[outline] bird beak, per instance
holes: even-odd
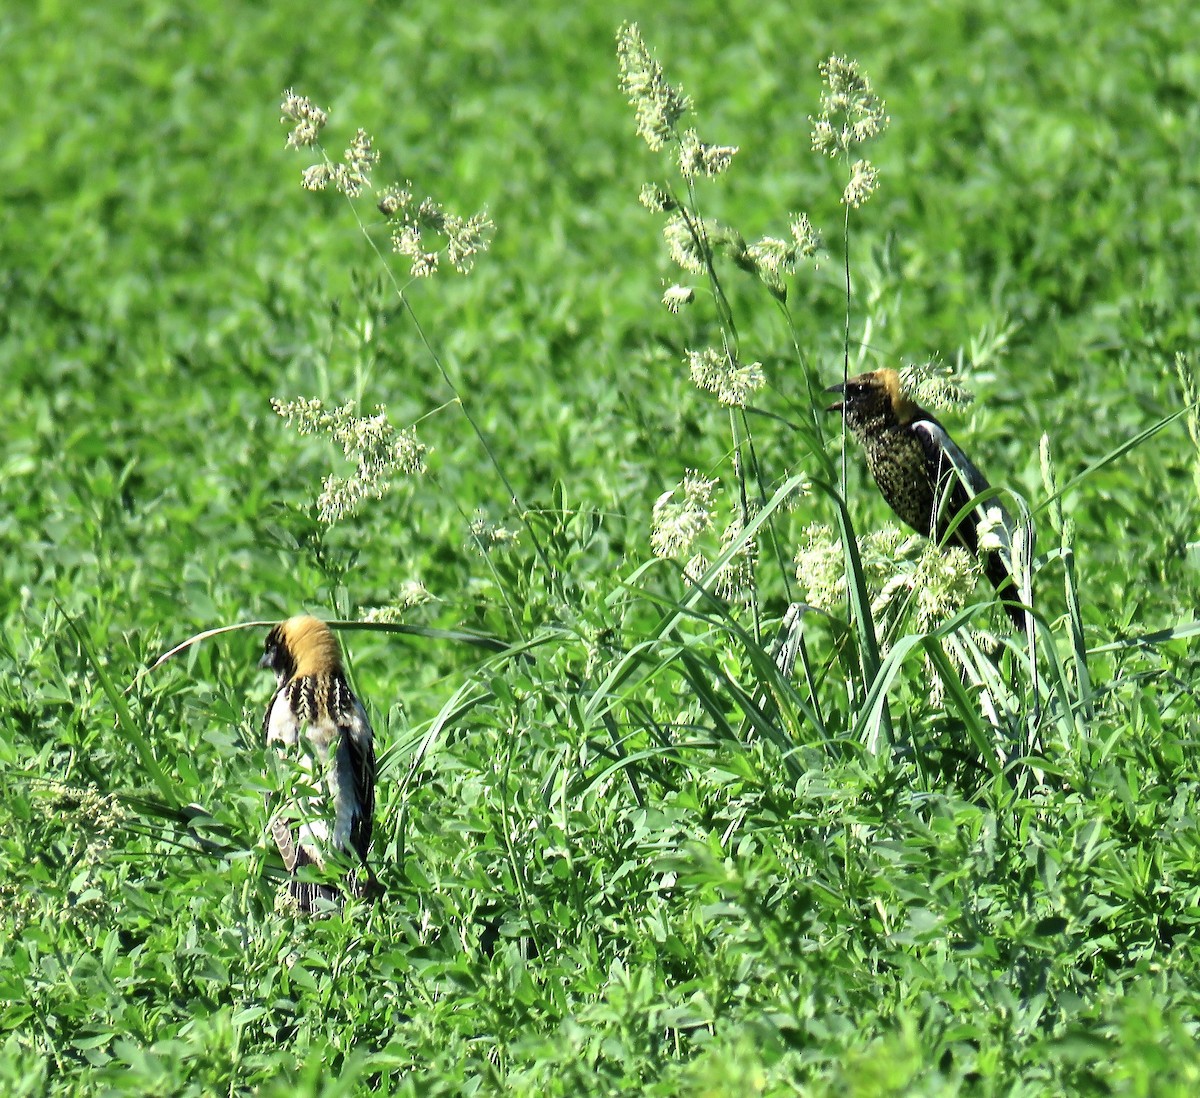
[[[270,659],[270,653],[264,653],[264,654],[257,663],[257,668],[270,670],[272,666]]]
[[[839,383],[824,390],[825,393],[838,393],[844,395],[845,387],[844,383]],[[844,402],[839,401],[826,408],[826,412],[842,411],[844,407]]]

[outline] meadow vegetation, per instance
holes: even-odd
[[[1200,1088],[1200,723],[1195,686],[1200,492],[1200,10],[1190,3],[818,4],[484,5],[330,3],[312,9],[118,2],[79,11],[49,2],[8,13],[0,87],[14,114],[4,140],[0,591],[0,1089],[9,1094],[1107,1094],[1191,1096]],[[224,631],[149,669],[167,649],[205,630],[307,611],[333,619],[382,746],[374,860],[387,899],[309,922],[282,906],[263,798],[284,779],[259,730],[271,683],[255,666],[263,629]],[[901,367],[988,476],[1026,538],[1037,627],[1016,634],[969,563],[900,532],[821,391],[848,372]]]

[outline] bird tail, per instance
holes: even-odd
[[[299,843],[286,820],[276,816],[270,825],[278,850],[291,877],[288,883],[287,893],[300,913],[308,915],[316,914],[320,909],[319,900],[341,905],[347,894],[372,903],[383,895],[382,887],[363,857],[361,863],[367,879],[361,880],[359,874],[352,871],[347,875],[344,889],[337,884],[298,879],[297,871],[307,866],[322,868],[322,864],[303,843]]]
[[[299,912],[306,915],[318,913],[318,901],[324,900],[334,904],[340,904],[343,898],[341,889],[334,885],[328,885],[304,880],[294,879],[289,882],[288,893],[296,905]]]

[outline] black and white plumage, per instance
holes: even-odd
[[[284,863],[294,878],[302,866],[324,868],[331,851],[352,853],[366,870],[369,884],[365,890],[352,879],[348,883],[351,893],[366,895],[374,881],[367,864],[374,817],[375,769],[374,735],[363,706],[347,684],[336,640],[324,622],[303,614],[276,625],[267,636],[259,666],[275,672],[278,686],[267,708],[263,726],[267,743],[294,757],[302,734],[312,749],[299,752],[299,764],[311,773],[314,761],[320,772],[312,775],[311,785],[321,792],[288,805],[273,817],[270,828]],[[318,898],[338,902],[343,892],[335,885],[292,879],[288,890],[302,912],[313,912]]]
[[[919,533],[941,542],[955,542],[980,561],[985,575],[997,590],[1013,623],[1028,630],[1030,622],[1019,601],[1032,601],[1027,579],[1023,590],[1014,582],[1012,564],[1012,519],[995,499],[984,505],[998,512],[1001,522],[997,532],[1000,548],[980,549],[977,528],[978,514],[967,514],[951,530],[951,524],[975,497],[989,490],[988,482],[935,417],[903,394],[897,371],[883,368],[850,379],[825,391],[841,393],[843,398],[828,410],[842,412],[847,426],[864,448],[868,466],[883,497],[898,517]]]

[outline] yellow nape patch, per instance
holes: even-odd
[[[884,368],[874,372],[874,377],[879,385],[887,394],[897,419],[902,425],[913,421],[921,413],[921,409],[903,393],[900,383],[900,375],[895,369]]]
[[[282,638],[295,663],[297,676],[313,675],[340,669],[341,665],[339,649],[335,638],[325,623],[309,615],[298,615],[284,622],[281,627]]]

